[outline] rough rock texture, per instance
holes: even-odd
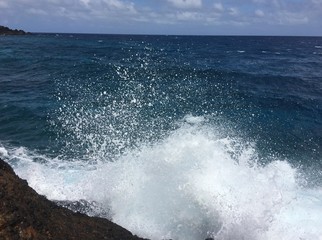
[[[89,217],[80,213],[75,213],[69,210],[59,206],[36,193],[33,189],[29,187],[27,181],[20,179],[8,164],[0,159],[0,239],[6,240],[25,239],[44,239],[67,240],[72,239],[83,240],[117,239],[124,240],[131,239],[136,240],[143,239],[133,235],[125,229],[103,218]]]
[[[16,29],[14,30],[4,26],[0,26],[0,35],[24,35],[29,33],[26,33],[26,32],[22,30],[18,30]]]

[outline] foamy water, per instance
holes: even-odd
[[[38,192],[53,200],[81,200],[94,201],[105,210],[110,212],[112,220],[140,236],[155,239],[174,239],[195,240],[210,237],[217,239],[246,239],[250,240],[275,239],[322,239],[322,188],[310,189],[300,186],[299,182],[303,182],[300,172],[287,162],[277,159],[266,165],[259,165],[255,145],[244,141],[217,133],[216,127],[204,123],[204,117],[186,116],[181,126],[166,137],[154,143],[144,143],[136,149],[130,149],[112,161],[95,163],[73,160],[69,162],[38,155],[24,148],[8,149],[1,146],[0,155],[12,164],[19,176],[27,180],[30,186]]]

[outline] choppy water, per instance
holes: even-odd
[[[52,200],[96,202],[97,211],[140,236],[156,239],[204,239],[208,237],[219,239],[322,239],[322,38],[278,37],[191,37],[177,36],[55,35],[41,35],[0,37],[0,156],[10,163],[21,177],[27,179],[32,187]]]

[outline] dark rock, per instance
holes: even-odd
[[[26,32],[25,31],[21,30],[14,29],[14,30],[4,26],[0,26],[0,35],[21,35],[30,34]]]
[[[75,201],[67,201],[69,200],[61,201],[54,201],[54,203],[58,205],[71,210],[74,212],[78,212],[83,213],[90,216],[100,217],[105,218],[111,220],[111,214],[109,210],[110,209],[104,209],[94,201],[90,202],[82,199],[81,200]]]
[[[96,217],[92,217],[79,213],[75,213],[70,210],[57,205],[38,194],[14,173],[13,169],[5,162],[0,159],[0,239],[8,240],[17,239],[33,239],[37,240],[48,239],[53,239],[58,240],[62,239],[89,240],[93,239],[98,240],[103,239],[112,240],[125,240],[130,239],[136,240],[143,239],[131,234],[132,233],[106,219]]]

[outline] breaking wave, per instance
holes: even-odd
[[[226,240],[231,239],[321,239],[322,233],[322,191],[321,187],[309,188],[304,186],[305,179],[299,170],[291,166],[287,161],[279,159],[270,160],[268,164],[261,164],[255,145],[241,139],[222,134],[217,127],[207,121],[206,117],[189,115],[180,121],[179,127],[157,141],[143,143],[135,148],[130,148],[109,161],[87,161],[72,159],[68,161],[37,154],[23,147],[19,148],[0,147],[0,155],[13,165],[17,173],[29,183],[38,193],[46,195],[50,199],[60,201],[84,201],[95,204],[97,214],[111,219],[139,236],[155,239],[179,239],[192,240],[210,238]]]

